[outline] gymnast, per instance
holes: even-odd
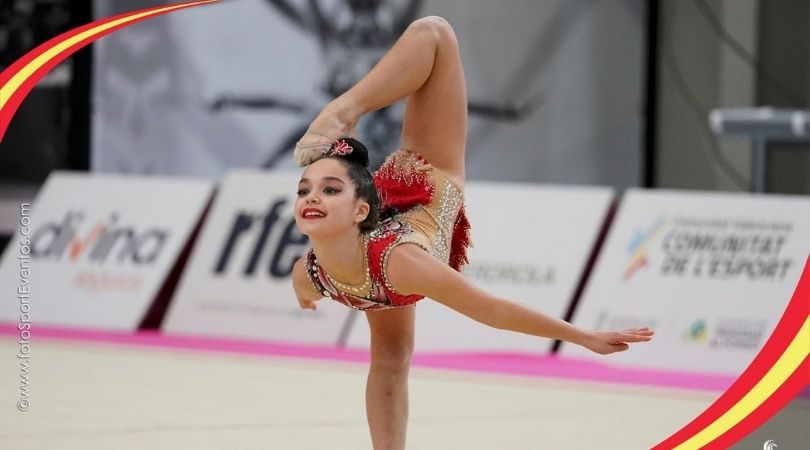
[[[615,331],[587,330],[491,294],[473,285],[458,272],[467,262],[467,249],[470,244],[470,226],[464,210],[465,150],[467,127],[467,95],[458,44],[454,31],[445,19],[433,16],[415,20],[377,64],[356,85],[326,105],[296,145],[294,155],[299,166],[305,167],[298,185],[295,213],[296,226],[311,240],[311,250],[294,264],[293,283],[300,308],[316,310],[318,300],[327,296],[353,309],[365,311],[371,334],[371,359],[366,388],[366,412],[374,450],[401,450],[405,448],[408,411],[407,381],[414,341],[415,304],[425,296],[490,327],[575,343],[602,355],[627,350],[630,343],[649,341],[655,332],[647,327]],[[401,100],[406,99],[400,148],[390,155],[374,174],[368,172],[368,150],[356,138],[355,126],[363,115]]]

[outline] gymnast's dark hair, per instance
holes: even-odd
[[[345,141],[348,145],[352,147],[352,152],[348,154],[340,156],[335,155],[326,157],[339,159],[347,170],[349,176],[355,187],[357,199],[362,199],[368,203],[369,207],[369,212],[365,220],[359,224],[360,232],[365,233],[370,232],[376,228],[379,222],[380,199],[368,167],[369,167],[369,157],[367,148],[360,142],[355,139],[347,137],[343,137],[339,139]]]

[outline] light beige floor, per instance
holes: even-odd
[[[18,344],[7,338],[0,340],[0,395],[0,449],[27,450],[209,449],[338,450],[371,449],[364,413],[364,388],[366,369],[364,365],[99,344],[84,344],[42,340],[33,342],[31,353],[31,410],[21,414],[15,407],[19,394]],[[696,391],[656,389],[620,385],[472,374],[414,368],[410,379],[411,411],[408,448],[412,450],[609,449],[644,449],[662,441],[705,409],[719,394]]]

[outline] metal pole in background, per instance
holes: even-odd
[[[753,140],[753,159],[751,167],[752,178],[754,182],[754,192],[765,192],[767,187],[767,169],[768,165],[767,144],[766,138],[756,137]]]
[[[768,144],[774,142],[810,142],[810,110],[798,110],[766,108],[740,108],[718,109],[712,110],[709,115],[709,122],[714,133],[719,136],[742,136],[753,140],[753,149],[751,173],[754,192],[766,192],[767,184],[769,159],[768,150]]]

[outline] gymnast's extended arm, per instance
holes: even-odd
[[[629,347],[628,342],[650,341],[653,331],[646,328],[621,331],[601,331],[581,329],[565,321],[544,314],[508,300],[497,297],[477,287],[452,268],[438,260],[414,244],[405,243],[392,249],[388,260],[387,273],[388,279],[396,290],[403,294],[416,294],[423,295],[438,302],[479,322],[498,329],[509,330],[531,335],[561,340],[581,345],[597,353],[604,354],[627,350]]]

